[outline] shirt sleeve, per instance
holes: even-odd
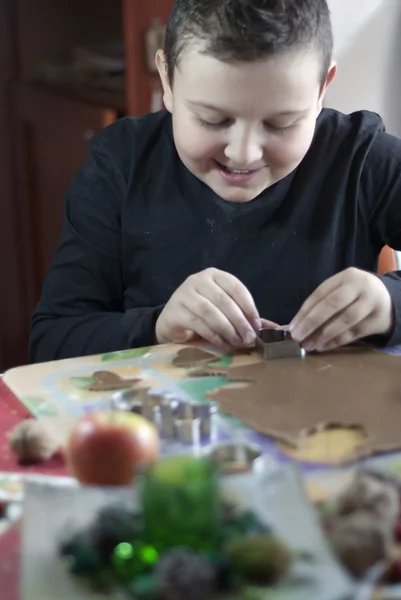
[[[367,218],[372,241],[379,252],[383,246],[387,245],[396,250],[401,251],[401,140],[384,132],[379,132],[376,136],[369,151],[363,168],[361,180],[361,190],[366,200],[367,212]],[[378,336],[371,339],[379,346],[392,346],[401,344],[401,270],[378,276],[388,290],[392,299],[394,311],[394,330],[387,336]]]
[[[163,307],[159,306],[147,307],[140,306],[124,311],[124,287],[122,269],[121,228],[121,211],[127,188],[127,177],[115,158],[118,154],[118,142],[115,154],[110,139],[115,133],[102,132],[93,142],[89,160],[75,176],[66,194],[63,228],[61,238],[54,261],[44,283],[42,295],[32,319],[29,352],[29,362],[40,362],[146,346],[154,343],[154,330],[156,321]]]

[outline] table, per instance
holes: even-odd
[[[177,346],[165,346],[137,349],[90,357],[84,357],[22,368],[6,375],[7,382],[19,397],[19,401],[0,380],[0,471],[41,473],[49,475],[66,475],[60,458],[56,458],[39,467],[20,467],[10,453],[6,435],[19,421],[33,414],[49,426],[54,433],[63,435],[68,428],[70,420],[89,410],[110,405],[110,388],[99,388],[99,373],[113,378],[113,389],[126,389],[127,380],[133,382],[144,376],[144,385],[150,389],[154,387],[182,396],[190,398],[192,402],[201,403],[208,391],[228,383],[219,373],[219,369],[247,363],[253,360],[247,355],[236,357],[230,355],[212,356],[211,365],[219,365],[218,374],[205,376],[186,377],[185,369],[171,362],[177,352]],[[323,432],[317,431],[316,436],[317,442],[308,455],[297,456],[269,441],[269,459],[278,462],[294,458],[302,462],[308,474],[308,491],[315,500],[338,490],[338,486],[345,481],[352,470],[352,464],[345,468],[338,468],[326,460],[340,446],[349,446],[349,437],[333,438],[321,437]],[[0,566],[0,589],[6,592],[5,600],[18,600],[18,555],[19,537],[18,524],[0,538],[0,565],[4,562],[3,573]],[[388,456],[378,457],[369,461],[369,465],[389,471],[397,476],[401,476],[401,452]],[[238,423],[234,423],[235,436],[240,431],[243,440],[254,441],[255,431],[238,429]],[[119,388],[122,378],[125,384]],[[401,354],[401,349],[392,353]]]
[[[29,412],[15,397],[0,378],[0,472],[31,472],[52,475],[65,475],[65,469],[60,457],[56,457],[44,464],[26,467],[20,466],[10,449],[7,436],[20,421],[31,416]],[[0,583],[1,597],[5,600],[19,600],[19,567],[20,523],[17,522],[7,529],[0,537]]]

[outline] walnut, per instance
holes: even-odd
[[[43,426],[37,421],[33,419],[27,419],[18,424],[9,436],[10,444],[11,448],[18,458],[20,463],[34,463],[49,460],[55,454],[58,449],[58,444],[52,438]]]

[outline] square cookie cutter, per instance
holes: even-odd
[[[306,355],[306,350],[297,342],[293,340],[289,331],[282,329],[260,329],[256,338],[256,350],[261,355],[264,360],[295,357],[304,358]]]

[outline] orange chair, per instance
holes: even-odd
[[[399,269],[398,263],[397,256],[394,250],[387,246],[385,246],[382,250],[379,257],[378,268],[378,274],[384,274],[391,271],[395,271]]]

